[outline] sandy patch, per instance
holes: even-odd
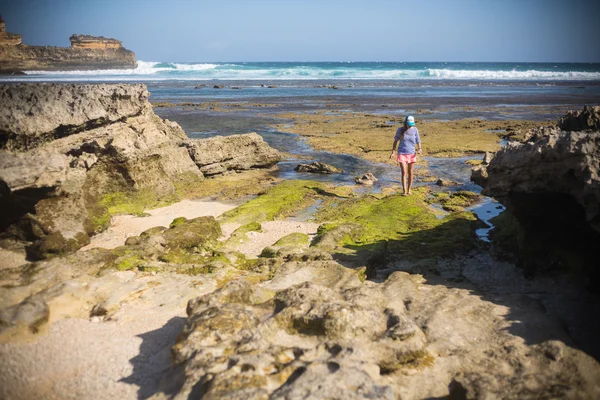
[[[168,227],[173,220],[178,217],[184,217],[190,219],[202,216],[212,216],[216,217],[231,209],[235,208],[237,205],[221,203],[216,201],[186,200],[168,206],[146,211],[151,216],[143,217],[138,217],[130,215],[114,216],[111,221],[111,226],[105,231],[91,238],[91,243],[82,248],[83,251],[100,247],[110,249],[123,245],[128,237],[136,236],[150,228],[158,226],[163,226]]]
[[[308,234],[310,237],[316,235],[319,224],[311,222],[306,222],[286,220],[281,220],[277,221],[270,221],[261,223],[262,228],[262,232],[247,232],[248,239],[234,248],[242,253],[247,257],[252,258],[256,258],[262,251],[266,247],[272,245],[280,239],[288,234],[298,232]],[[235,224],[223,224],[222,228],[227,238],[239,225]]]
[[[171,348],[182,328],[186,317],[185,308],[188,300],[214,290],[216,285],[205,277],[170,274],[144,276],[129,271],[113,273],[133,283],[147,283],[146,289],[135,296],[124,297],[117,312],[107,322],[98,317],[86,318],[68,318],[55,321],[35,341],[0,344],[0,399],[22,400],[37,399],[51,400],[74,399],[136,399],[149,397],[156,391],[164,371],[172,365]],[[106,284],[108,290],[115,279],[108,277],[101,277],[96,285]]]

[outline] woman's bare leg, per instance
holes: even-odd
[[[414,163],[410,163],[407,165],[408,169],[407,175],[408,175],[407,193],[410,194],[411,194],[411,190],[413,182],[413,175]]]
[[[406,182],[407,178],[407,172],[408,168],[407,163],[403,162],[401,162],[400,165],[402,173],[402,184],[403,194],[406,195],[407,193],[407,188],[406,190],[407,184]]]

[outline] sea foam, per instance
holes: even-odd
[[[85,71],[28,71],[26,78],[12,77],[0,78],[4,80],[91,80],[97,81],[158,80],[342,80],[440,80],[511,81],[543,81],[600,80],[600,65],[572,64],[554,65],[550,64],[468,63],[416,63],[392,62],[388,63],[368,62],[355,63],[347,62],[285,62],[211,63],[184,63],[139,61],[136,69],[120,69]]]

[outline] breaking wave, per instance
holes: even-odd
[[[391,62],[266,62],[230,63],[180,63],[139,61],[136,69],[119,69],[84,71],[28,71],[26,77],[2,78],[14,80],[91,80],[95,81],[156,80],[338,80],[458,80],[499,81],[541,81],[600,80],[600,64],[486,63],[413,63]]]

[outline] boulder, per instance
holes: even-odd
[[[334,166],[320,162],[314,162],[310,164],[300,164],[296,166],[294,170],[298,172],[318,173],[322,174],[343,173],[344,171]]]
[[[363,185],[367,185],[369,186],[375,184],[373,183],[378,181],[378,180],[373,174],[369,172],[361,176],[355,177],[354,180],[355,183]]]
[[[272,148],[263,140],[261,136],[255,133],[248,133],[248,134],[229,136],[221,136],[205,139],[191,139],[186,142],[186,146],[192,159],[202,173],[206,176],[221,174],[228,171],[237,171],[246,170],[254,168],[266,168],[275,165],[281,158],[280,152]]]
[[[426,285],[421,275],[396,272],[380,283],[361,281],[360,274],[331,260],[314,261],[288,261],[276,268],[272,280],[256,286],[243,280],[235,280],[212,293],[190,300],[187,307],[187,321],[172,350],[174,367],[162,380],[163,384],[154,399],[221,398],[270,398],[279,399],[312,398],[355,399],[446,398],[448,394],[473,398],[521,397],[526,393],[535,397],[568,397],[569,392],[588,397],[597,391],[598,364],[588,356],[570,347],[566,336],[546,314],[540,314],[539,303],[519,303],[518,316],[522,321],[534,321],[523,325],[518,336],[508,331],[511,321],[505,319],[506,305],[491,302],[472,289],[447,287],[443,285]],[[538,345],[524,342],[519,335],[531,334],[534,329],[538,331]]]
[[[488,176],[487,171],[487,166],[485,165],[478,165],[473,167],[472,166],[470,180],[480,186],[485,187],[486,185],[487,180]]]
[[[456,182],[441,178],[440,178],[436,181],[436,185],[439,186],[455,186],[459,184]]]
[[[489,164],[493,158],[494,157],[494,153],[490,152],[486,152],[483,157],[482,162],[485,165]]]

